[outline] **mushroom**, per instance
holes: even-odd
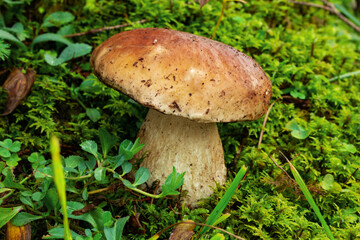
[[[171,172],[174,165],[178,172],[186,172],[183,187],[188,193],[184,201],[188,204],[194,206],[199,199],[212,195],[215,182],[222,185],[226,182],[226,170],[223,149],[216,122],[229,122],[259,119],[266,111],[272,95],[272,83],[260,66],[250,57],[232,47],[210,39],[192,34],[168,29],[152,28],[145,28],[122,32],[111,37],[95,49],[91,57],[91,63],[94,68],[95,73],[103,83],[129,96],[141,104],[150,108],[145,120],[140,129],[138,136],[141,142],[145,143],[145,147],[137,156],[147,153],[147,156],[140,165],[147,168],[151,171],[150,183],[158,179],[162,184]]]

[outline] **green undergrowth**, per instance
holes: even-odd
[[[111,222],[129,216],[123,230],[123,239],[147,239],[170,225],[183,220],[205,223],[207,218],[225,193],[240,168],[244,165],[248,168],[245,178],[223,212],[232,215],[216,226],[245,239],[329,239],[298,185],[273,163],[272,159],[292,177],[290,167],[281,153],[287,157],[300,174],[336,239],[360,239],[360,74],[350,74],[360,70],[360,35],[336,16],[322,9],[289,3],[285,0],[248,0],[246,5],[235,0],[227,2],[223,17],[214,39],[232,46],[253,57],[263,68],[273,83],[273,105],[266,123],[260,146],[258,146],[264,118],[250,122],[222,123],[218,124],[224,148],[229,181],[223,186],[218,186],[211,197],[202,201],[197,209],[190,209],[179,203],[179,196],[166,198],[154,199],[136,193],[123,186],[116,186],[117,191],[109,191],[87,197],[75,190],[84,189],[82,184],[72,186],[74,190],[66,192],[73,206],[97,205],[98,212],[105,211],[111,213]],[[27,0],[20,3],[16,1],[0,1],[0,40],[2,31],[10,32],[19,42],[7,39],[0,41],[0,85],[4,82],[8,74],[14,68],[33,68],[37,73],[37,78],[31,91],[11,115],[0,117],[0,142],[10,139],[21,144],[21,149],[13,149],[13,159],[0,157],[11,169],[2,164],[0,182],[9,181],[11,174],[14,182],[19,183],[28,177],[29,185],[24,185],[32,195],[21,195],[19,188],[14,187],[13,197],[3,201],[1,207],[26,206],[19,196],[35,201],[40,198],[36,188],[42,184],[39,179],[32,175],[32,154],[37,153],[42,156],[44,166],[50,162],[49,145],[51,136],[55,135],[61,142],[61,153],[64,158],[75,155],[87,158],[80,144],[86,141],[99,142],[99,129],[104,129],[114,137],[115,146],[111,153],[119,152],[120,143],[128,139],[134,142],[147,110],[136,102],[104,85],[93,75],[89,61],[90,53],[68,60],[59,56],[67,44],[51,40],[31,45],[37,36],[48,33],[67,34],[83,32],[93,29],[133,22],[130,26],[67,39],[73,44],[86,44],[93,49],[109,37],[121,31],[147,27],[165,27],[209,37],[213,34],[222,6],[222,0],[212,0],[200,9],[199,4],[193,1],[173,0],[146,1],[136,0],[114,2],[110,1],[35,1]],[[35,207],[35,212],[23,207],[25,211],[36,215],[47,214],[54,217],[38,219],[31,222],[34,239],[39,239],[61,222],[56,212],[47,210],[55,209],[45,205]],[[74,19],[67,22],[46,23],[46,18],[52,13],[62,11],[70,12]],[[351,9],[351,0],[334,0],[330,2],[340,4],[356,17],[360,15]],[[7,91],[0,89],[0,113],[6,105]],[[90,227],[87,223],[71,220],[70,224],[78,225],[77,234]],[[49,64],[45,56],[58,57],[59,64]],[[222,231],[211,229],[203,238],[208,239]],[[104,188],[107,184],[95,182],[92,190]],[[0,238],[5,235],[5,227],[0,230]],[[161,238],[169,237],[171,231],[167,231]],[[55,186],[51,184],[47,188],[55,192]],[[198,232],[201,227],[196,225],[194,232]],[[134,23],[145,18],[145,23]],[[323,1],[306,1],[319,4]],[[148,193],[155,190],[149,186]],[[226,239],[233,239],[228,235],[224,234]]]

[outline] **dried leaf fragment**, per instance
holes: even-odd
[[[185,223],[181,223],[175,227],[169,238],[169,240],[190,240],[194,234],[193,230],[195,227],[195,225],[193,221],[191,220],[187,220],[183,222]]]
[[[209,2],[211,0],[198,0],[198,1],[200,4],[201,9],[205,4]]]
[[[0,116],[4,116],[9,114],[14,111],[19,104],[27,95],[31,89],[36,78],[36,73],[32,68],[27,69],[26,74],[22,73],[21,69],[15,68],[10,74],[6,80],[3,85],[3,89],[8,91],[8,97],[6,103],[5,110]]]
[[[89,204],[85,206],[82,209],[76,210],[73,211],[72,214],[73,215],[77,216],[82,215],[95,209],[97,207],[93,204]]]
[[[13,225],[10,221],[7,223],[7,227],[6,240],[31,240],[31,226],[28,224],[27,224],[23,226],[17,226]]]

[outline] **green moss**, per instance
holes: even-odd
[[[325,232],[300,191],[270,159],[269,155],[290,174],[289,167],[279,152],[283,152],[292,162],[304,180],[331,229],[336,239],[358,239],[360,230],[360,157],[359,153],[360,145],[360,74],[334,81],[330,78],[360,70],[360,39],[356,32],[335,16],[324,10],[301,5],[292,4],[285,0],[249,0],[246,5],[236,1],[227,3],[223,18],[216,33],[215,39],[230,45],[253,57],[264,69],[273,83],[273,106],[266,124],[260,149],[257,148],[264,118],[255,121],[219,124],[219,130],[223,143],[229,180],[225,186],[218,186],[211,198],[203,201],[200,209],[191,210],[180,205],[176,200],[145,200],[123,191],[103,194],[110,199],[104,209],[117,213],[121,216],[133,216],[125,226],[124,239],[145,239],[166,227],[182,219],[190,219],[202,223],[218,202],[238,170],[244,164],[250,168],[245,179],[225,210],[232,215],[219,227],[247,239],[327,239]],[[3,46],[0,71],[17,67],[34,68],[38,76],[30,94],[11,115],[0,117],[0,140],[8,138],[22,142],[23,160],[32,152],[48,153],[49,138],[53,133],[62,140],[64,155],[78,154],[79,144],[85,140],[97,140],[98,128],[104,128],[121,140],[126,138],[134,140],[146,112],[145,108],[123,95],[103,85],[91,72],[88,55],[57,66],[49,66],[44,60],[44,54],[49,51],[60,52],[64,46],[51,42],[36,45],[33,51],[19,49],[15,44],[6,41]],[[117,32],[142,27],[167,27],[208,37],[212,35],[222,7],[222,0],[212,0],[201,9],[198,4],[192,1],[168,0],[148,1],[136,0],[115,2],[111,1],[75,1],[71,5],[61,4],[57,1],[34,1],[28,0],[16,10],[9,2],[0,8],[6,11],[3,22],[9,27],[18,22],[22,23],[27,37],[24,42],[29,44],[40,31],[57,32],[60,28],[39,29],[44,17],[51,12],[61,10],[70,12],[77,18],[71,24],[74,33],[146,19],[145,23],[73,38],[74,42],[86,43],[94,47]],[[292,120],[310,132],[306,139],[296,139],[285,126]],[[86,108],[96,109],[102,115],[95,123],[86,115]],[[333,177],[332,187],[324,190],[322,183],[327,174]],[[0,104],[4,106],[7,95],[5,91],[0,91]],[[135,209],[140,223],[144,230],[139,230],[139,226],[134,219]],[[30,172],[18,171],[16,177],[22,178]],[[351,11],[347,1],[334,1],[342,4]],[[80,87],[86,81],[91,82],[88,88]],[[116,206],[116,200],[127,202]],[[4,75],[0,75],[0,84],[5,80]],[[91,198],[88,203],[99,201]],[[46,11],[37,11],[38,7]]]

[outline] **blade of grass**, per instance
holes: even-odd
[[[352,72],[337,76],[338,77],[334,77],[330,79],[329,78],[329,82],[331,82],[342,79],[350,77],[357,75],[359,75],[360,74],[360,70]]]
[[[360,20],[358,19],[352,14],[343,6],[340,4],[336,3],[334,4],[337,9],[344,15],[348,18],[354,23],[358,26],[360,27]]]
[[[316,215],[321,223],[323,228],[331,240],[335,240],[334,236],[333,236],[331,231],[329,227],[321,213],[319,208],[315,202],[311,194],[307,188],[302,178],[296,169],[287,158],[283,155],[289,164],[290,166],[291,171],[295,179],[306,198]]]
[[[219,217],[229,202],[231,198],[235,192],[246,173],[247,167],[243,166],[242,166],[231,184],[220,201],[211,213],[208,218],[206,225],[213,225]],[[199,235],[203,234],[210,229],[208,228],[210,227],[203,227],[199,233]]]
[[[65,181],[63,169],[62,162],[60,155],[60,147],[59,140],[54,136],[52,136],[50,143],[50,148],[52,159],[54,176],[54,180],[58,194],[63,213],[64,237],[65,240],[72,240],[72,237],[70,231],[68,218],[67,213],[66,198]]]

